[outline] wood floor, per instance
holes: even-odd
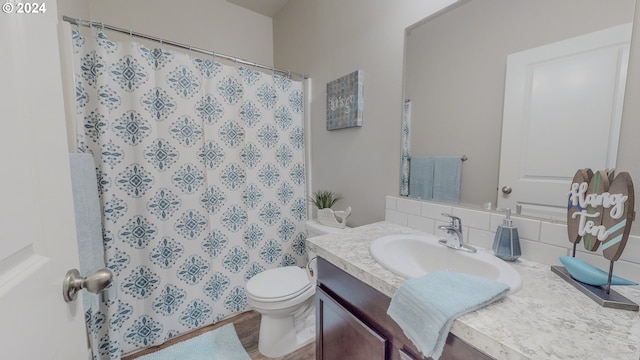
[[[132,360],[144,355],[163,349],[174,344],[213,330],[229,323],[234,323],[235,328],[239,338],[244,347],[249,354],[252,360],[265,360],[269,359],[286,360],[315,360],[315,341],[295,352],[282,357],[276,358],[268,358],[259,353],[258,348],[258,340],[260,319],[260,315],[252,310],[217,323],[174,338],[161,345],[143,350],[134,354],[122,357],[122,360]]]

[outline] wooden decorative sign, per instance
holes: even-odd
[[[634,208],[634,192],[633,183],[630,176],[627,172],[623,172],[614,177],[613,171],[598,171],[594,173],[589,169],[582,169],[577,171],[570,189],[567,216],[567,224],[569,239],[572,243],[576,244],[583,240],[585,249],[594,252],[603,244],[603,256],[611,261],[617,261],[624,250],[635,215]]]
[[[580,218],[572,216],[573,214],[581,212],[582,208],[578,205],[574,207],[571,202],[568,207],[567,218],[567,226],[569,238],[569,241],[575,244],[579,243],[583,237],[578,234],[578,227]],[[573,179],[572,184],[588,183],[590,178],[593,176],[593,172],[589,169],[582,169],[577,171]]]
[[[602,306],[637,311],[639,306],[623,296],[611,290],[611,285],[637,285],[635,282],[613,275],[613,265],[620,257],[627,243],[632,223],[635,219],[633,182],[628,172],[622,172],[616,175],[613,170],[602,170],[594,172],[589,169],[581,169],[576,172],[569,191],[567,213],[567,223],[568,239],[573,245],[573,256],[561,256],[560,260],[566,267],[552,266],[551,270],[573,285]],[[576,258],[576,247],[581,241],[586,250],[594,252],[601,248],[604,257],[610,261],[609,271],[607,272]]]

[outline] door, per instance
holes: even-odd
[[[46,1],[46,13],[28,14],[0,13],[0,80],[0,157],[2,172],[0,179],[0,324],[1,359],[47,360],[54,359],[66,360],[87,359],[86,335],[84,331],[84,319],[81,298],[68,304],[62,298],[62,282],[68,268],[78,268],[78,259],[67,149],[57,33],[56,1]]]
[[[615,167],[631,34],[631,23],[618,26],[517,53],[508,56],[505,90],[498,198],[498,208],[521,209],[522,214],[547,217],[566,217],[567,197],[571,181],[577,169],[582,168],[602,169]]]

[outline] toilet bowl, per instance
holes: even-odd
[[[289,266],[267,270],[256,275],[249,280],[246,285],[246,293],[249,306],[261,315],[258,350],[266,357],[280,357],[290,353],[314,341],[315,337],[315,281],[317,273],[316,269],[315,254],[308,252],[309,261],[306,267]],[[314,220],[309,220],[304,224],[307,230],[308,238],[325,234],[341,232],[345,230],[322,225]]]

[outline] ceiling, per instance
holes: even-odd
[[[259,13],[268,17],[272,18],[278,14],[288,0],[226,0],[229,2],[252,11]]]

